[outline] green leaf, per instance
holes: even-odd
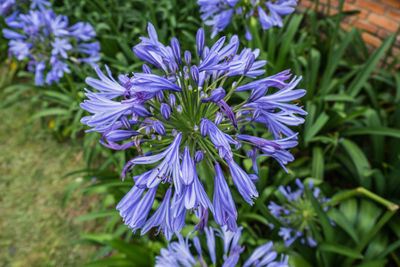
[[[358,259],[363,259],[363,255],[357,251],[351,248],[337,244],[329,243],[325,242],[318,245],[318,249],[324,251],[331,252],[348,257]]]
[[[246,218],[256,220],[262,223],[266,226],[269,227],[269,223],[271,223],[265,218],[264,217],[257,214],[251,213],[246,213],[240,216],[243,218]]]
[[[107,211],[100,211],[87,214],[80,216],[73,221],[78,222],[80,222],[90,220],[107,217],[109,216],[118,215],[118,212],[115,210],[109,210]]]
[[[307,196],[310,200],[316,213],[317,213],[325,238],[325,240],[329,241],[329,242],[333,240],[335,235],[334,230],[331,224],[330,223],[329,219],[326,214],[326,213],[323,209],[320,204],[316,199],[308,186],[304,186],[305,190]]]
[[[354,229],[353,225],[341,212],[334,208],[331,208],[328,213],[330,218],[332,218],[336,224],[340,226],[346,233],[350,235],[350,237],[355,241],[353,242],[357,243],[359,242],[359,238],[357,234],[356,229]]]
[[[319,147],[315,147],[313,148],[312,163],[312,176],[317,179],[321,180],[323,179],[324,171],[324,157],[322,149]]]
[[[362,199],[360,203],[359,210],[358,218],[357,221],[358,221],[357,225],[358,231],[360,236],[364,236],[369,233],[372,228],[375,224],[377,220],[382,212],[381,209],[376,206],[373,202],[368,200]]]
[[[351,96],[343,94],[329,94],[325,96],[322,98],[326,101],[343,102],[354,102],[355,100],[355,98]]]
[[[356,143],[347,139],[343,139],[340,143],[344,149],[345,149],[349,156],[349,157],[353,163],[355,169],[358,175],[359,181],[361,185],[367,188],[369,188],[370,184],[371,184],[371,180],[368,179],[368,176],[371,172],[371,168],[369,163],[365,155],[361,149],[360,149]]]
[[[349,86],[349,94],[354,97],[357,95],[365,84],[365,83],[369,78],[372,72],[379,61],[383,56],[385,52],[390,45],[394,38],[394,36],[392,33],[383,43],[371,56],[365,64],[363,68],[353,80]]]
[[[382,126],[378,127],[362,127],[352,128],[343,132],[342,134],[346,136],[361,135],[377,135],[388,136],[398,138],[400,138],[400,130],[387,127],[383,127]]]
[[[362,263],[358,265],[353,266],[355,267],[379,267],[386,266],[387,260],[385,259],[381,260],[374,260]]]
[[[38,112],[33,115],[30,119],[33,120],[37,119],[41,117],[61,115],[67,115],[71,112],[67,110],[62,108],[48,108],[50,109],[45,109]]]
[[[305,138],[305,143],[308,144],[308,143],[323,127],[329,119],[329,116],[325,113],[324,112],[320,114],[320,115],[309,129],[306,129],[305,135],[304,140]]]
[[[398,240],[388,246],[386,249],[379,254],[378,258],[385,258],[387,255],[400,247],[400,240]]]
[[[152,252],[147,247],[136,244],[129,243],[118,239],[111,239],[113,240],[108,240],[103,243],[122,253],[132,260],[133,266],[152,266],[153,258]]]

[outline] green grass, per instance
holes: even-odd
[[[75,170],[84,168],[80,146],[67,143],[58,143],[49,135],[42,133],[39,121],[29,126],[29,117],[32,113],[24,102],[0,111],[0,207],[0,266],[78,266],[87,261],[93,251],[93,247],[89,247],[73,244],[74,240],[78,239],[80,233],[94,226],[80,223],[73,223],[75,218],[88,212],[95,201],[78,197],[80,194],[73,194],[64,208],[61,207],[64,191],[73,180],[81,178],[75,177],[61,178],[67,173]]]

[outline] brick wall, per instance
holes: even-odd
[[[353,16],[349,19],[344,21],[342,27],[347,28],[354,26],[363,30],[362,36],[365,41],[373,47],[378,47],[387,36],[392,33],[395,33],[400,26],[400,0],[345,0],[343,8],[346,11],[350,11],[357,10],[361,12]],[[331,0],[329,14],[336,14],[340,0]],[[318,8],[320,12],[328,12],[328,0],[319,0],[319,6]],[[393,50],[393,55],[396,56],[400,55],[400,33],[396,38],[396,46]],[[304,7],[314,7],[316,1],[310,0],[300,0],[300,5]]]

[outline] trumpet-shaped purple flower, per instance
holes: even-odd
[[[158,226],[160,227],[158,231],[158,232],[162,231],[167,239],[170,240],[173,234],[172,228],[171,225],[171,213],[170,209],[171,201],[171,194],[172,190],[170,187],[166,192],[163,201],[157,210],[150,218],[143,227],[141,233],[142,234],[143,234],[149,231],[152,227],[156,227]]]
[[[299,107],[291,103],[296,96],[301,97],[304,91],[295,89],[296,82],[285,82],[290,76],[289,71],[257,80],[265,72],[262,68],[266,62],[258,59],[259,51],[246,48],[240,51],[238,36],[233,36],[228,42],[224,36],[209,47],[205,43],[204,30],[200,28],[196,36],[197,52],[182,51],[179,41],[173,37],[170,47],[161,43],[153,26],[149,23],[148,30],[149,37],[141,37],[141,42],[132,49],[137,57],[159,70],[153,70],[147,65],[143,65],[143,73],[136,72],[131,75],[120,75],[115,79],[107,67],[104,75],[96,65],[95,70],[99,78],[87,78],[86,82],[97,92],[86,90],[87,99],[80,106],[91,114],[83,118],[81,122],[102,133],[101,144],[113,149],[133,148],[138,155],[127,162],[122,175],[123,179],[132,173],[136,187],[152,194],[154,189],[162,195],[167,191],[168,195],[146,223],[148,211],[140,218],[125,215],[125,221],[129,221],[133,229],[143,228],[142,233],[147,232],[151,227],[160,226],[168,239],[175,233],[179,233],[185,224],[186,215],[194,213],[198,221],[195,230],[207,229],[208,214],[212,214],[217,223],[234,231],[238,229],[236,223],[237,213],[230,189],[224,177],[231,179],[244,200],[251,204],[258,194],[254,183],[258,181],[257,175],[246,173],[235,155],[242,145],[242,140],[254,146],[251,157],[255,159],[257,150],[261,151],[260,155],[274,157],[283,167],[294,158],[287,150],[297,144],[289,138],[276,140],[270,140],[251,136],[252,128],[256,126],[270,125],[256,119],[265,117],[262,112],[277,116],[280,109],[292,116]],[[239,87],[241,91],[252,90],[257,97],[239,104],[231,99]],[[236,262],[241,250],[237,248],[228,262]],[[138,163],[149,167],[138,175],[135,167]],[[267,94],[269,86],[279,89],[275,94]],[[132,205],[133,215],[139,207],[148,207],[148,205]],[[212,203],[210,193],[213,189],[214,197]],[[235,1],[227,1],[231,4],[235,6]],[[261,103],[268,103],[267,107],[263,107]],[[141,197],[134,196],[134,202]],[[267,88],[260,91],[261,86]]]
[[[213,199],[214,211],[214,219],[221,227],[226,225],[231,232],[236,232],[237,228],[236,221],[237,217],[237,213],[235,205],[229,188],[223,175],[220,165],[216,162],[215,168],[216,174],[215,179],[214,194]]]
[[[314,210],[310,200],[305,193],[305,188],[299,179],[296,179],[296,183],[299,189],[294,190],[289,186],[284,187],[280,185],[278,189],[285,198],[284,204],[279,205],[272,201],[269,202],[268,208],[273,215],[279,219],[284,225],[278,229],[278,235],[281,236],[287,246],[290,246],[295,240],[299,239],[301,243],[306,244],[312,247],[316,246],[317,244],[313,237],[312,233],[309,227],[310,223],[315,221],[317,216]],[[320,196],[320,190],[317,186],[313,188],[313,184],[310,182],[307,186],[311,189],[314,197],[321,203],[327,202],[329,199]],[[325,207],[326,211],[329,207]]]
[[[246,248],[239,245],[241,237],[241,226],[237,232],[231,232],[224,227],[220,229],[210,227],[205,229],[205,235],[194,236],[191,242],[189,241],[190,233],[185,239],[178,233],[178,240],[170,243],[167,248],[162,248],[159,256],[156,256],[156,266],[162,267],[166,266],[170,267],[189,266],[209,266],[213,264],[217,266],[231,267],[236,266],[241,262],[240,266],[251,267],[251,266],[280,267],[289,267],[288,262],[288,256],[284,255],[279,256],[273,249],[273,244],[271,241],[256,248],[251,255],[246,261],[241,260],[241,254]],[[224,243],[224,251],[223,255],[217,255],[216,246],[218,241]],[[207,248],[201,246],[200,239],[205,239]],[[204,252],[208,250],[208,255]],[[217,240],[215,236],[219,237]]]
[[[297,0],[278,0],[273,2],[264,0],[258,1],[218,0],[198,0],[197,2],[200,7],[201,18],[203,19],[205,24],[212,27],[212,31],[211,38],[214,38],[218,33],[223,31],[231,22],[234,18],[238,20],[243,18],[243,14],[246,19],[254,17],[258,14],[259,19],[262,29],[266,30],[274,26],[283,27],[283,22],[282,17],[293,13],[297,4]],[[249,30],[247,28],[245,36],[247,40],[251,40],[252,36]]]
[[[238,135],[237,138],[248,142],[254,144],[254,149],[250,156],[253,160],[253,167],[255,168],[257,165],[254,163],[256,158],[256,148],[262,153],[258,156],[269,156],[275,158],[282,167],[286,171],[285,165],[289,162],[294,160],[294,157],[286,149],[295,147],[299,142],[292,140],[295,136],[287,138],[274,140],[270,141],[262,138],[248,135]],[[256,174],[258,172],[255,170]]]
[[[252,180],[248,174],[235,162],[232,160],[227,160],[227,163],[229,167],[233,181],[238,189],[240,194],[241,194],[245,201],[249,203],[251,206],[253,203],[253,198],[257,198],[258,197],[258,193],[256,188]]]
[[[81,22],[69,27],[67,17],[55,14],[51,9],[46,9],[43,7],[49,5],[48,1],[37,0],[32,2],[31,6],[39,8],[39,10],[32,10],[25,14],[16,13],[5,20],[10,29],[3,29],[3,34],[5,38],[9,39],[9,53],[15,56],[19,60],[29,60],[29,66],[37,66],[28,68],[30,71],[35,72],[35,85],[43,85],[44,80],[49,84],[59,81],[65,74],[70,72],[67,62],[72,62],[76,63],[83,62],[93,63],[99,59],[99,53],[100,47],[98,42],[94,42],[89,44],[84,43],[91,40],[96,36],[93,27],[88,23]],[[44,73],[48,74],[44,77]]]

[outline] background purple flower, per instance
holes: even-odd
[[[175,241],[168,244],[168,248],[161,248],[161,255],[156,256],[156,266],[162,267],[167,266],[177,267],[182,266],[210,266],[210,265],[230,267],[235,266],[240,262],[241,255],[247,248],[240,246],[241,232],[242,226],[236,233],[228,231],[226,228],[214,228],[210,227],[205,230],[205,234],[198,236],[194,236],[192,241],[189,240],[190,234],[185,239],[178,233],[178,242]],[[273,243],[270,241],[265,244],[260,246],[255,249],[247,260],[241,266],[249,267],[252,266],[270,266],[289,267],[288,262],[288,256],[284,255],[278,256],[278,253],[273,250]],[[217,255],[216,245],[219,243],[224,244],[224,251],[223,255]],[[200,239],[205,239],[206,247],[201,247]]]
[[[34,71],[36,76],[35,81],[35,85],[43,85],[43,80],[48,84],[59,81],[65,74],[70,72],[69,63],[86,62],[91,64],[100,59],[99,54],[100,47],[98,42],[84,43],[92,40],[95,35],[93,27],[88,23],[81,22],[69,27],[67,17],[61,15],[57,15],[50,9],[43,8],[50,4],[46,1],[39,1],[32,1],[32,8],[39,8],[39,10],[31,10],[26,14],[15,15],[12,20],[8,19],[6,22],[10,29],[3,29],[3,34],[5,38],[9,39],[9,54],[14,55],[19,60],[28,60],[31,66],[40,66],[29,70]]]
[[[282,16],[288,15],[294,12],[297,4],[297,0],[278,0],[273,2],[264,0],[258,1],[243,1],[233,0],[229,1],[225,0],[198,0],[197,2],[200,7],[201,18],[203,19],[205,24],[212,27],[211,39],[215,37],[217,33],[221,32],[230,24],[233,19],[243,20],[243,14],[246,19],[250,17],[258,15],[259,20],[263,30],[266,30],[274,26],[282,27],[283,23]],[[246,31],[245,38],[248,40],[252,40],[252,35],[246,26]],[[249,21],[245,24],[248,25]]]

